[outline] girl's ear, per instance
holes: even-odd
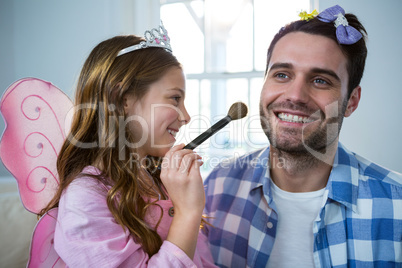
[[[357,86],[352,92],[348,101],[347,107],[344,115],[345,117],[349,117],[357,108],[360,100],[361,94],[361,87],[359,86]]]
[[[123,97],[122,103],[124,111],[124,115],[129,116],[136,114],[138,112],[137,110],[140,103],[137,98],[132,94],[125,94]]]
[[[125,95],[123,98],[123,103],[124,113],[126,116],[129,112],[129,108],[132,107],[133,107],[134,102],[134,98],[128,95]]]

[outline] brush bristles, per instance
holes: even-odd
[[[242,102],[233,103],[228,112],[228,116],[233,120],[241,119],[242,118],[246,116],[248,112],[248,108],[247,105]]]

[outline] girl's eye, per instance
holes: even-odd
[[[176,103],[177,104],[178,104],[181,98],[181,96],[174,96],[170,98],[173,99]]]

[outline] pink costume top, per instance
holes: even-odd
[[[114,219],[106,203],[107,187],[94,178],[86,176],[75,179],[69,186],[62,195],[59,204],[58,214],[54,240],[55,250],[68,267],[148,267],[214,267],[212,256],[208,248],[206,237],[199,233],[196,252],[192,261],[180,248],[166,240],[172,219],[168,212],[172,205],[171,200],[161,200],[156,203],[163,208],[163,217],[156,231],[162,239],[163,243],[158,253],[149,258],[148,254],[143,251],[141,244],[136,243],[132,236],[121,227]],[[154,227],[160,218],[161,210],[158,206],[151,206],[148,210],[145,220],[149,225]],[[83,172],[89,174],[99,174],[99,170],[93,167],[86,167]]]

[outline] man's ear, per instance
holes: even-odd
[[[348,101],[347,108],[346,108],[344,116],[347,117],[348,117],[357,109],[361,96],[361,87],[359,86],[357,86],[352,92]]]

